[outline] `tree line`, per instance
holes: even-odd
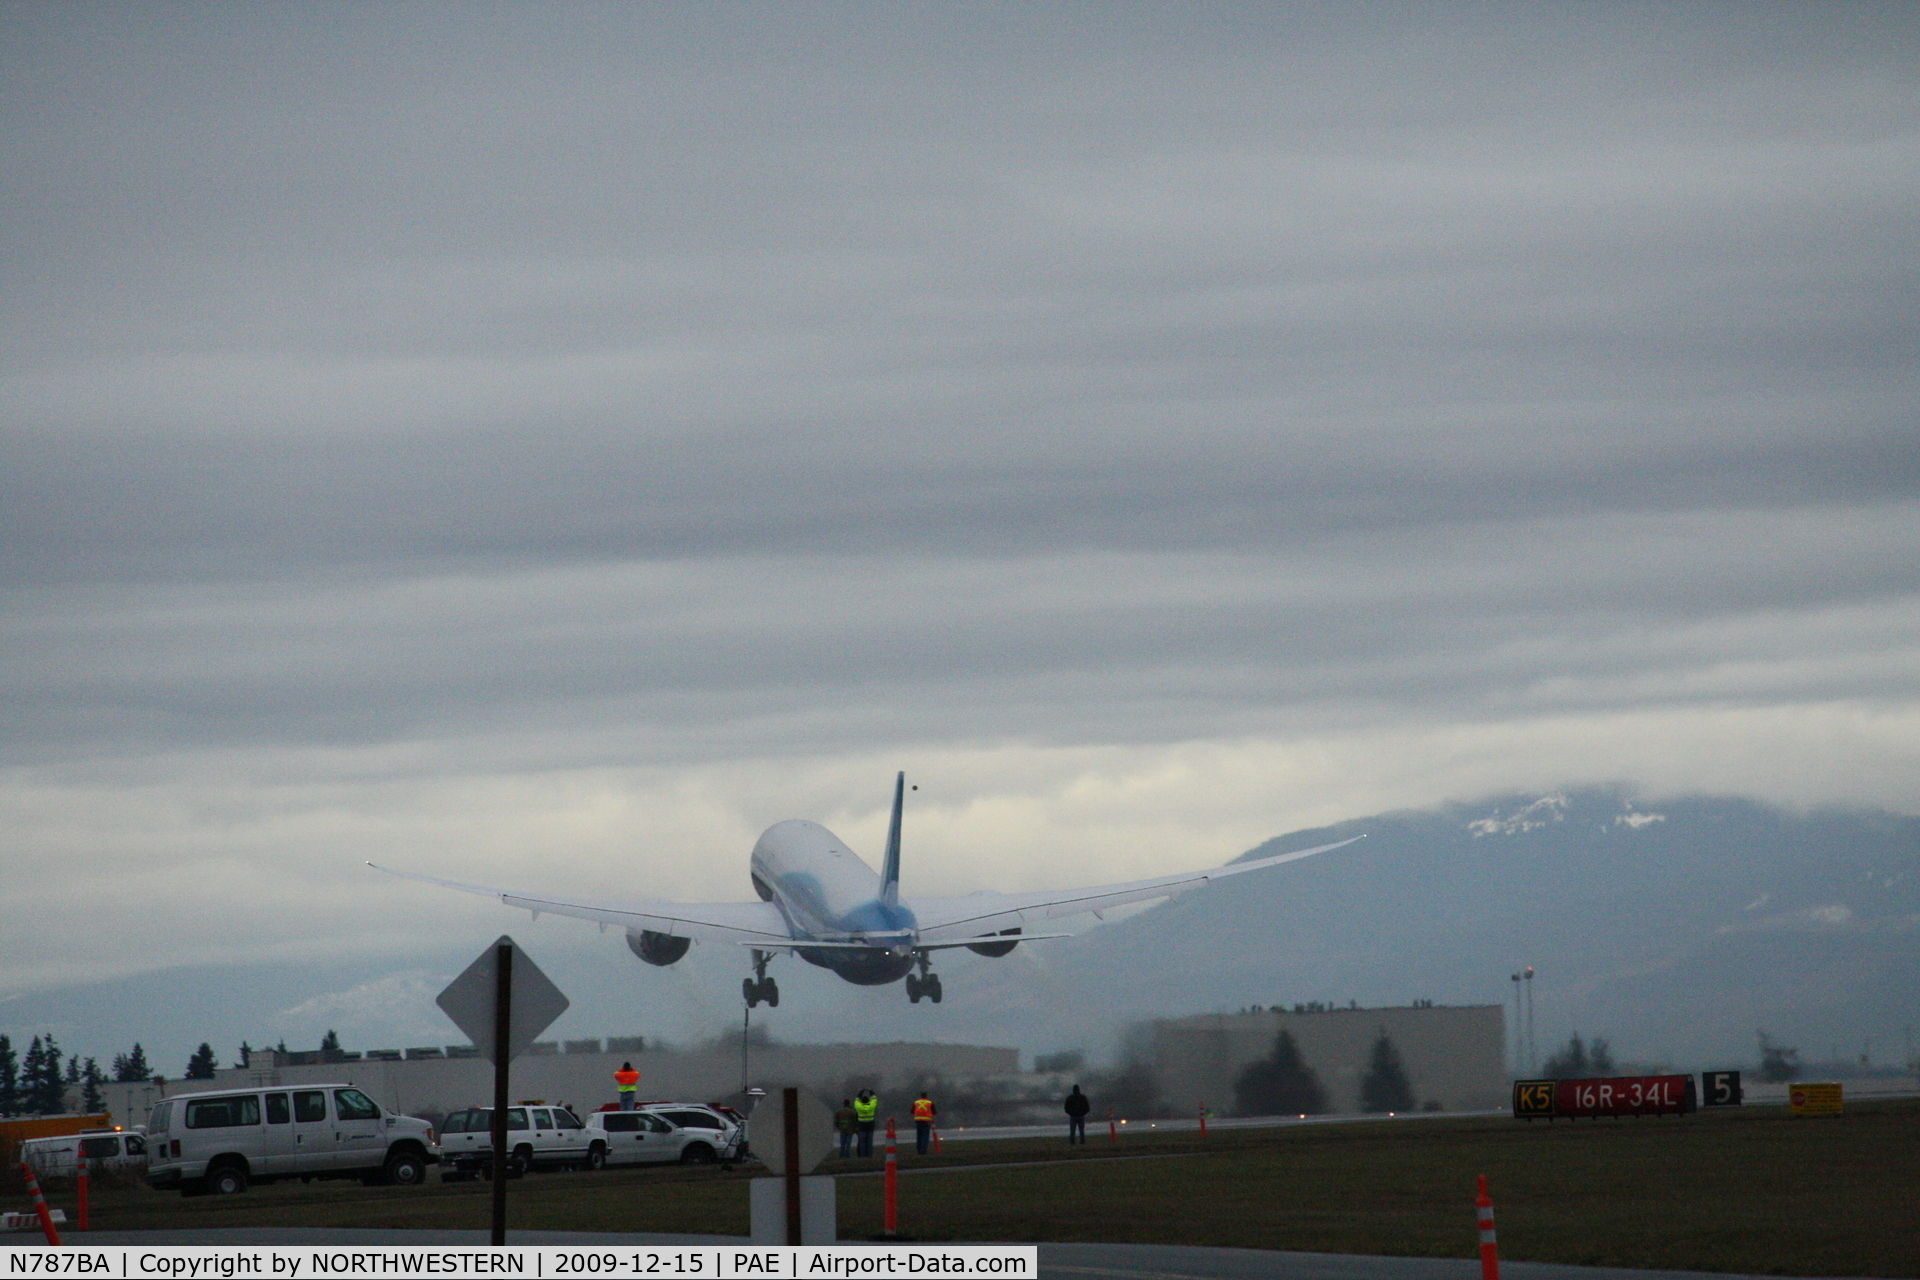
[[[109,1071],[103,1071],[94,1057],[64,1056],[52,1032],[33,1036],[24,1054],[15,1049],[9,1036],[0,1032],[0,1116],[61,1114],[67,1110],[69,1092],[79,1089],[78,1106],[83,1113],[96,1113],[105,1109],[99,1087],[106,1082],[127,1083],[162,1082],[164,1078],[154,1072],[139,1041],[129,1052],[115,1055]],[[184,1074],[185,1079],[213,1079],[219,1064],[211,1044],[203,1042],[189,1058]],[[255,1050],[245,1042],[241,1043],[235,1065],[246,1066]],[[330,1029],[322,1041],[323,1048],[338,1048],[338,1035]],[[283,1041],[277,1048],[282,1054],[287,1050]]]

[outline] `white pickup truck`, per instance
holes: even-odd
[[[507,1108],[509,1175],[517,1177],[535,1167],[572,1167],[586,1164],[590,1155],[582,1123],[567,1107],[527,1104]],[[438,1129],[443,1182],[475,1177],[491,1177],[493,1153],[491,1132],[493,1108],[474,1107],[452,1112]]]

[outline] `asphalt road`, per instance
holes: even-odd
[[[1478,1259],[1401,1258],[1160,1245],[1063,1243],[1038,1245],[1042,1277],[1089,1277],[1116,1280],[1474,1280],[1479,1274]],[[65,1238],[68,1245],[235,1245],[258,1246],[354,1245],[486,1245],[487,1231],[397,1230],[322,1228],[236,1228],[72,1233]],[[1501,1261],[1501,1275],[1509,1280],[1763,1280],[1759,1277],[1662,1270],[1656,1271]],[[509,1245],[585,1246],[590,1245],[746,1245],[746,1238],[725,1236],[534,1231],[513,1231],[507,1236]],[[0,1244],[38,1244],[36,1233],[0,1239]],[[1764,1280],[1794,1280],[1773,1275]]]

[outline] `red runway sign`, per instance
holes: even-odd
[[[1691,1075],[1666,1075],[1565,1080],[1515,1081],[1513,1114],[1518,1118],[1574,1118],[1608,1116],[1677,1115],[1694,1111],[1697,1097]]]

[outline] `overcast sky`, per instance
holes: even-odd
[[[193,962],[392,954],[500,932],[510,913],[376,877],[361,860],[548,891],[739,900],[754,835],[780,817],[813,816],[877,856],[894,769],[909,771],[908,890],[947,892],[1111,880],[1217,863],[1280,831],[1448,799],[1590,781],[1913,809],[1920,768],[1920,416],[1915,415],[1920,22],[1913,5],[730,5],[158,4],[0,5],[2,394],[0,398],[0,673],[7,705],[0,790],[8,853],[0,996]]]

